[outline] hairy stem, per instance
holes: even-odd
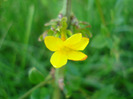
[[[67,17],[67,22],[68,26],[70,26],[70,22],[71,10],[71,0],[64,0],[64,3],[62,11],[63,15]]]
[[[64,77],[64,67],[58,69],[56,69],[55,76],[55,89],[53,95],[53,99],[60,99],[61,95],[60,92],[61,90],[59,89],[63,89],[64,81],[63,83]],[[63,11],[64,15],[67,17],[67,21],[68,27],[69,29],[71,22],[70,24],[71,10],[71,0],[64,0],[64,3],[63,8],[64,6]],[[66,35],[64,34],[60,36],[62,37],[61,38],[64,40],[66,39],[64,35]]]
[[[59,69],[56,69],[55,72],[55,80],[54,87],[55,87],[53,95],[53,99],[60,99],[60,91],[58,83],[59,79]]]
[[[71,10],[71,0],[66,0],[66,13],[68,28],[70,26],[70,22]]]

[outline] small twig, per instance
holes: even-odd
[[[32,92],[38,88],[43,86],[49,82],[52,77],[50,76],[52,75],[48,75],[45,80],[40,83],[31,89],[19,98],[20,99],[24,99],[29,96]]]
[[[53,98],[51,99],[60,99],[61,98],[60,95],[61,95],[60,91],[63,90],[64,84],[63,80],[64,82],[64,67],[60,68],[55,70],[55,89],[53,94]],[[63,10],[64,16],[68,17],[67,18],[67,22],[68,26],[69,29],[71,22],[70,23],[71,11],[71,0],[64,0],[64,6]],[[64,35],[65,34],[61,35],[61,37],[64,41],[66,39]]]

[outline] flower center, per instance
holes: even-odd
[[[59,50],[64,54],[66,54],[70,52],[71,51],[73,50],[65,46],[64,46]]]

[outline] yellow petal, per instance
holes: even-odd
[[[70,60],[77,61],[81,61],[86,59],[87,58],[87,54],[86,56],[85,54],[81,52],[75,51],[71,50],[73,51],[69,51],[67,54],[67,58]]]
[[[63,41],[59,38],[52,36],[47,36],[46,38],[45,36],[44,42],[47,48],[52,51],[56,51],[60,49],[63,45]]]
[[[83,37],[79,42],[71,46],[68,47],[72,49],[75,50],[84,50],[85,49],[89,42],[89,38]]]
[[[51,64],[56,68],[60,68],[61,67],[67,63],[67,57],[65,53],[64,55],[64,53],[60,51],[56,51],[52,56],[50,60]]]
[[[72,46],[72,45],[77,43],[81,40],[82,36],[82,34],[80,33],[76,33],[78,34],[75,34],[68,38],[64,43],[66,46]]]

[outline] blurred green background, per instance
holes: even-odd
[[[92,33],[92,38],[90,38],[90,43],[85,50],[85,52],[88,56],[87,60],[80,62],[75,62],[69,61],[66,67],[65,80],[67,93],[62,97],[68,97],[71,99],[133,99],[133,40],[133,0],[100,0],[98,4],[97,0],[72,0],[72,10],[76,17],[81,21],[85,21],[91,24],[91,28],[89,29]],[[0,99],[16,99],[22,95],[37,84],[32,84],[28,78],[28,72],[30,68],[35,67],[46,77],[52,67],[49,60],[52,53],[46,48],[43,42],[38,42],[38,37],[49,27],[44,27],[44,24],[54,18],[57,18],[58,15],[63,6],[63,0],[0,0]],[[53,87],[51,85],[47,85],[44,87],[36,90],[28,99],[51,99]],[[102,12],[104,16],[101,15],[101,11]],[[99,5],[100,3],[101,7]]]

